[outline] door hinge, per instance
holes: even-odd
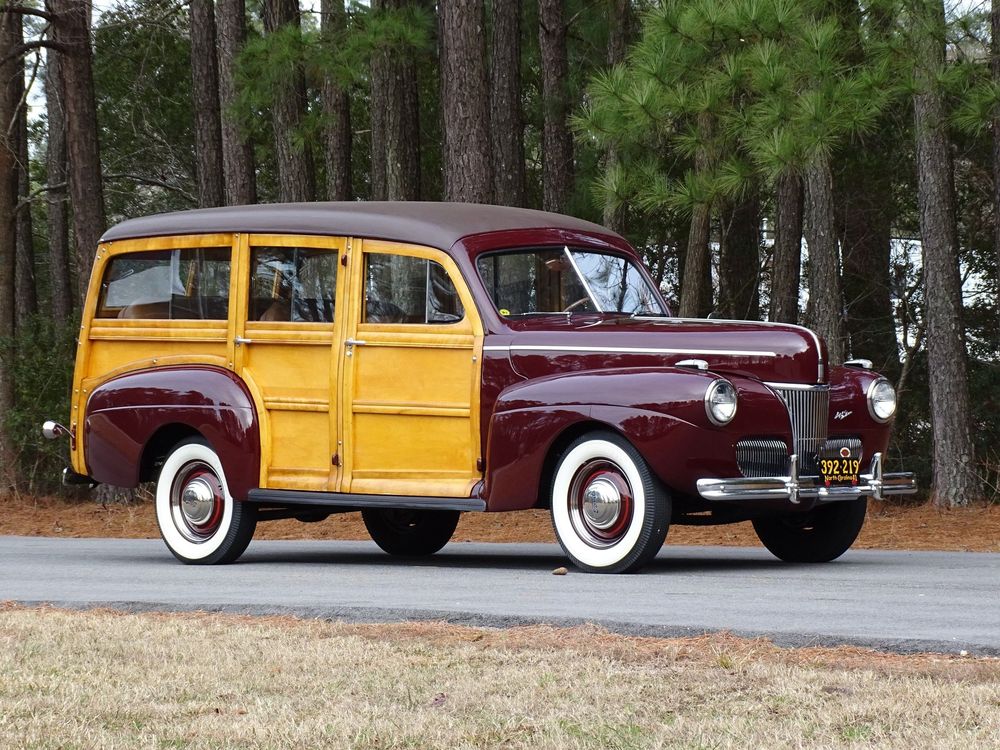
[[[476,467],[478,472],[480,472],[480,473],[484,471],[484,462],[482,458],[481,457],[476,459]]]
[[[340,467],[340,462],[339,453],[336,453],[332,455],[331,464],[334,466]]]
[[[348,257],[346,254],[341,257],[341,264],[343,267],[347,267],[348,263]]]

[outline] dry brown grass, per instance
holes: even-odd
[[[903,505],[870,501],[868,519],[854,548],[943,550],[1000,552],[1000,504],[943,510],[930,505]],[[84,537],[154,538],[159,536],[151,503],[103,506],[90,502],[70,503],[57,499],[24,497],[2,501],[3,512],[0,516],[0,534]],[[454,536],[455,541],[521,542],[554,542],[554,537],[549,514],[545,510],[495,514],[465,513]],[[292,520],[267,523],[258,527],[256,539],[369,539],[358,513],[333,515],[321,523],[305,524]],[[713,527],[671,527],[667,544],[760,546],[749,523]]]
[[[616,636],[594,628],[561,629],[538,627],[497,631],[424,623],[393,625],[349,625],[282,618],[250,618],[209,615],[126,615],[97,611],[78,613],[10,606],[0,610],[0,747],[158,748],[162,747],[504,748],[992,748],[1000,746],[1000,661],[934,656],[901,657],[851,649],[779,650],[764,641],[747,641],[723,635],[671,640]]]

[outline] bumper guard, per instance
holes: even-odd
[[[872,459],[869,474],[860,474],[858,484],[849,486],[828,486],[817,476],[799,477],[799,455],[793,454],[790,458],[790,477],[737,478],[719,479],[706,478],[697,480],[697,489],[702,498],[710,501],[785,500],[797,505],[801,499],[814,499],[820,502],[850,500],[866,496],[881,500],[884,496],[913,494],[918,490],[914,474],[909,472],[884,474],[882,468],[882,453],[875,453]]]

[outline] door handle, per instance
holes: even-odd
[[[363,340],[359,340],[351,338],[347,338],[344,343],[347,347],[359,346],[363,346],[367,345],[367,342]]]
[[[248,344],[252,343],[252,339],[239,336],[234,336],[234,342],[237,347],[243,344]]]

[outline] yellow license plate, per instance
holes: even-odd
[[[818,462],[821,475],[827,485],[854,485],[858,483],[861,462],[859,458],[848,457],[846,458],[820,458]]]

